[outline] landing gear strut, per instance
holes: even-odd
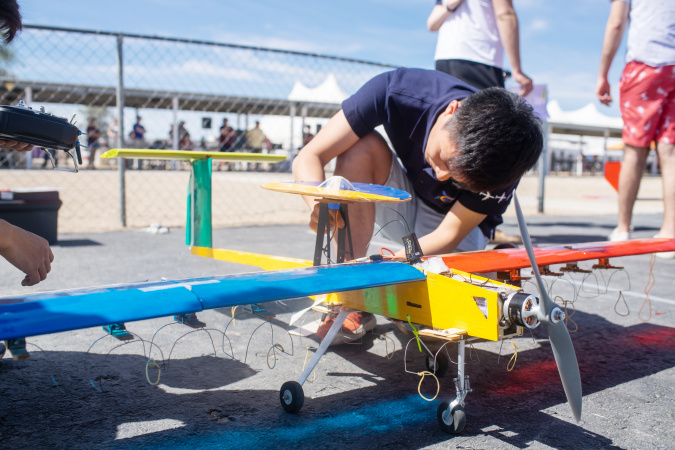
[[[464,409],[464,401],[468,393],[472,391],[469,382],[469,377],[465,375],[465,339],[460,339],[458,347],[458,376],[454,380],[456,391],[456,398],[450,403],[444,402],[440,404],[437,413],[437,419],[442,430],[451,434],[458,434],[462,432],[466,424],[466,415]]]
[[[333,324],[322,341],[319,347],[297,381],[289,381],[283,384],[280,390],[280,397],[281,405],[286,412],[293,413],[298,412],[302,407],[304,403],[304,392],[302,386],[314,369],[325,352],[345,320],[347,316],[351,311],[341,311],[335,319]]]

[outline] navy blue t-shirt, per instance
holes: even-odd
[[[442,182],[438,180],[433,170],[424,157],[424,151],[429,133],[438,117],[453,100],[462,100],[478,90],[453,77],[438,71],[402,68],[378,75],[369,81],[352,96],[343,102],[342,109],[352,130],[361,138],[372,132],[379,124],[383,126],[395,151],[402,163],[417,195],[428,205],[440,214],[446,214],[456,201],[470,210],[487,216],[479,226],[486,236],[491,236],[496,226],[503,222],[501,216],[506,210],[517,184],[490,192],[476,193],[459,189],[449,181]]]

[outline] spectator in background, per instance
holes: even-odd
[[[195,147],[190,138],[189,132],[186,130],[184,121],[180,121],[178,125],[178,150],[191,150]],[[174,136],[174,131],[176,125],[172,124],[169,134],[169,148],[173,148]],[[190,148],[184,148],[188,146]]]
[[[305,125],[303,133],[302,141],[303,147],[306,145],[313,139],[314,135],[311,133],[311,129],[309,125]]]
[[[114,118],[110,125],[108,127],[107,131],[108,147],[113,148],[118,145],[119,127],[118,119]]]
[[[439,31],[435,55],[436,69],[453,76],[479,89],[491,87],[504,87],[503,54],[505,49],[512,69],[512,77],[520,86],[520,95],[524,97],[533,89],[532,80],[522,72],[520,55],[518,19],[511,0],[438,0],[427,20],[427,28],[433,32]]]
[[[621,41],[624,31],[628,27],[626,62],[619,85],[621,114],[624,124],[622,137],[625,144],[622,164],[619,176],[619,208],[618,225],[608,237],[612,242],[630,239],[632,212],[652,140],[657,142],[656,149],[661,167],[664,199],[664,212],[662,225],[656,237],[675,239],[675,35],[672,31],[675,27],[675,1],[654,2],[647,0],[613,0],[606,27],[596,87],[596,95],[601,103],[608,105],[612,102],[608,73]],[[675,252],[655,254],[660,257],[675,258]]]
[[[100,147],[99,139],[100,135],[100,131],[96,124],[96,118],[90,118],[86,133],[87,135],[87,148],[89,152],[88,163],[88,169],[95,169],[94,163],[97,149]]]
[[[246,133],[246,145],[249,150],[254,153],[262,153],[263,148],[267,141],[267,139],[264,133],[260,128],[260,122],[256,121],[254,127]],[[261,166],[257,162],[251,166],[249,163],[249,169],[256,170]]]
[[[228,119],[224,118],[219,130],[220,130],[220,134],[218,140],[222,147],[222,144],[224,140],[224,136],[226,136],[226,131],[229,125],[228,124]]]
[[[235,132],[233,128],[228,125],[228,120],[224,118],[223,124],[220,128],[220,133],[218,137],[218,144],[220,152],[226,152],[233,151],[233,145],[235,141]],[[226,169],[224,170],[231,170],[234,166],[234,164],[230,162],[218,161],[218,170]]]
[[[144,137],[146,130],[141,123],[142,118],[139,116],[136,117],[136,122],[133,127],[131,136],[135,141],[137,147],[141,148],[145,148],[145,142]]]
[[[260,122],[256,121],[254,127],[246,133],[246,145],[249,150],[255,153],[261,153],[266,140],[266,137],[264,133],[260,128]]]
[[[220,133],[218,139],[219,151],[224,152],[229,151],[234,143],[235,133],[232,127],[228,125],[228,119],[224,119],[222,124],[220,128]]]
[[[179,150],[194,150],[194,144],[191,138],[190,134],[185,127],[185,121],[180,121],[178,130],[179,142]]]

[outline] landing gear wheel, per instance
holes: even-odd
[[[466,413],[461,405],[456,405],[444,419],[444,415],[449,405],[446,401],[439,405],[437,412],[437,416],[439,424],[442,430],[450,434],[459,434],[464,430],[466,423]]]
[[[449,358],[443,349],[436,356],[434,365],[434,358],[428,355],[427,355],[425,360],[428,371],[432,373],[438,377],[443,377],[447,373],[449,366]]]
[[[288,381],[281,386],[280,393],[280,397],[281,405],[286,412],[291,413],[296,413],[301,409],[304,403],[304,392],[302,387],[297,381]]]

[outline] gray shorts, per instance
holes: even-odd
[[[403,190],[411,193],[412,198],[410,202],[394,203],[376,203],[375,210],[375,226],[374,241],[381,237],[391,240],[402,248],[402,237],[414,231],[418,238],[434,231],[440,224],[446,215],[437,212],[428,206],[416,195],[412,186],[395,154],[393,154],[392,163],[385,186]],[[477,226],[456,248],[454,252],[460,252],[484,250],[489,240]]]

